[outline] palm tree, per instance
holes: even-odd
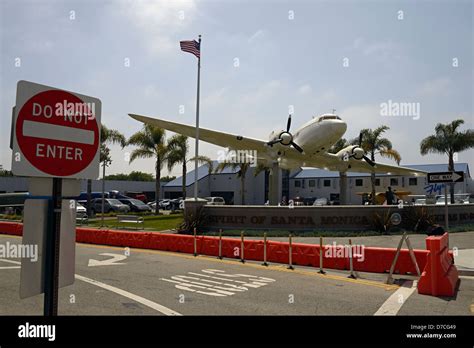
[[[226,168],[230,168],[234,170],[238,169],[237,175],[240,179],[241,193],[241,205],[245,205],[245,182],[246,174],[252,163],[248,162],[240,163],[226,162],[222,162],[220,163],[219,163],[215,171],[216,172],[221,172]]]
[[[187,166],[186,168],[187,160],[187,155],[189,150],[188,137],[184,135],[178,134],[171,138],[168,142],[169,153],[167,162],[168,166],[168,171],[172,172],[171,171],[174,166],[178,164],[182,164],[182,196],[184,200],[186,197],[186,180]]]
[[[104,181],[105,177],[105,167],[111,164],[110,150],[107,145],[116,144],[120,144],[122,148],[126,146],[126,141],[125,136],[116,130],[107,128],[103,123],[100,129],[100,162],[103,168],[102,188],[104,191],[105,183]],[[91,212],[91,202],[92,180],[88,178],[87,183],[87,211],[90,218]]]
[[[390,129],[388,126],[380,126],[374,130],[370,129],[364,129],[361,131],[362,137],[362,141],[361,146],[366,153],[370,154],[370,159],[375,163],[375,155],[379,155],[383,157],[395,160],[399,164],[401,160],[400,154],[393,148],[390,140],[381,136],[386,131]],[[371,182],[372,204],[376,204],[375,189],[375,172],[371,172]],[[355,139],[350,143],[354,144],[358,144],[359,139]]]
[[[435,128],[435,135],[431,135],[422,140],[420,144],[420,152],[423,156],[429,153],[447,154],[448,158],[448,171],[454,171],[454,154],[460,152],[467,150],[474,147],[474,132],[471,128],[463,132],[458,131],[458,128],[465,122],[461,119],[457,119],[447,124],[438,123]],[[450,184],[450,198],[452,205],[454,202],[454,184]]]
[[[339,201],[340,199],[340,204],[343,205],[347,204],[347,172],[343,171],[345,172],[339,172],[340,184],[340,194]],[[330,153],[336,153],[350,145],[348,141],[346,139],[342,138],[341,138],[327,151]]]
[[[134,145],[138,147],[132,151],[130,158],[130,163],[139,158],[155,158],[155,204],[156,202],[155,210],[155,214],[159,214],[159,206],[158,202],[160,195],[160,187],[161,171],[168,158],[169,149],[165,141],[165,132],[163,129],[153,125],[145,124],[142,129],[131,136],[128,141],[128,145]]]
[[[211,195],[211,175],[214,171],[214,161],[208,157],[203,155],[199,155],[199,156],[191,158],[190,161],[197,161],[199,165],[207,165],[208,169],[208,177],[209,175],[208,182],[208,187],[209,195]]]

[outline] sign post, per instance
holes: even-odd
[[[453,184],[457,182],[463,182],[464,178],[464,172],[460,171],[456,171],[452,172],[440,172],[428,173],[428,183],[444,183],[445,205],[445,226],[446,232],[449,228],[449,220],[448,207],[447,188],[447,184],[449,183]]]
[[[58,310],[59,267],[60,233],[60,232],[62,193],[62,178],[53,178],[53,185],[52,198],[49,202],[48,213],[48,226],[46,234],[45,276],[44,291],[44,316],[57,316]]]
[[[31,177],[29,188],[31,194],[25,205],[23,243],[45,240],[41,245],[41,260],[36,260],[37,266],[31,262],[22,261],[22,268],[20,294],[22,298],[36,295],[44,292],[44,316],[56,316],[58,312],[58,287],[74,283],[75,245],[75,202],[67,204],[65,195],[77,196],[80,190],[78,181],[62,179],[97,179],[99,172],[99,159],[101,102],[99,99],[26,81],[19,81],[17,87],[16,104],[13,110],[12,131],[12,171],[14,175]],[[45,178],[42,195],[34,195],[38,188],[33,185],[33,178]],[[34,220],[46,221],[42,228],[34,228]],[[41,204],[28,204],[29,200],[43,200],[42,206],[46,208],[41,210]],[[71,211],[67,215],[66,207]],[[47,201],[47,209],[43,203]],[[61,236],[66,237],[61,242]]]

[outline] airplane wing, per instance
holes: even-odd
[[[385,174],[389,173],[395,175],[410,175],[417,176],[427,174],[425,172],[409,168],[378,163],[374,168],[363,160],[350,159],[346,162],[341,160],[338,156],[328,153],[323,153],[316,156],[307,156],[290,147],[282,147],[282,157],[281,166],[290,168],[302,166],[319,168],[336,171],[344,171],[368,173],[372,172]],[[267,141],[242,136],[234,134],[222,132],[199,127],[199,139],[216,145],[237,150],[257,150],[258,157],[266,158],[261,154],[267,154],[268,150]],[[134,114],[129,114],[129,116],[143,123],[155,125],[164,129],[193,138],[195,137],[195,127],[170,121]],[[273,146],[277,147],[278,143]]]
[[[256,150],[262,153],[266,152],[267,148],[266,141],[218,131],[208,129],[199,127],[199,139],[216,145],[237,150]],[[192,138],[195,138],[196,127],[187,125],[140,115],[133,114],[129,114],[129,116],[141,122],[154,125],[173,132],[185,135]]]
[[[342,171],[346,170],[350,172],[373,173],[397,175],[401,175],[422,176],[427,174],[426,172],[406,167],[397,166],[379,163],[378,163],[373,167],[363,160],[359,160],[352,158],[347,161],[343,161],[336,155],[328,153],[325,153],[313,158],[305,159],[305,166],[312,166],[320,168],[326,168],[335,171]]]

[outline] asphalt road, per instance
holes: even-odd
[[[364,279],[351,280],[346,272],[329,271],[326,275],[319,275],[316,268],[298,267],[289,271],[285,265],[272,265],[266,267],[254,262],[241,263],[236,260],[219,260],[215,258],[150,250],[132,249],[127,257],[125,248],[76,244],[76,280],[73,285],[60,289],[59,315],[372,315],[376,314],[401,315],[472,315],[474,294],[474,277],[463,277],[457,297],[451,300],[418,294],[411,281],[401,281],[399,285],[384,285],[385,275],[361,274]],[[20,276],[19,259],[0,259],[0,315],[42,315],[43,295],[20,300],[19,296]],[[22,242],[20,237],[0,235],[0,244]]]

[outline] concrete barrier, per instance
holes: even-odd
[[[194,254],[194,235],[182,235],[148,232],[134,232],[76,227],[76,242],[108,245],[122,247],[129,247],[188,253]],[[320,267],[320,252],[325,267],[330,269],[349,270],[350,264],[345,247],[341,245],[324,245],[322,252],[319,245],[299,243],[292,243],[292,265]],[[389,270],[396,252],[395,248],[364,247],[364,259],[354,255],[353,266],[355,271],[383,273]],[[289,242],[267,241],[267,262],[287,264],[289,259]],[[219,237],[201,236],[197,235],[196,239],[197,255],[219,256]],[[245,260],[264,261],[264,242],[260,240],[244,240]],[[228,258],[240,259],[241,239],[237,238],[221,238],[221,251],[223,257]],[[395,268],[394,274],[417,274],[407,249],[402,249]],[[0,233],[15,235],[21,235],[22,227],[21,223],[0,222]],[[425,268],[430,250],[414,250],[417,261],[420,268]]]
[[[459,277],[457,269],[454,263],[454,259],[452,253],[449,252],[448,241],[448,233],[445,233],[441,236],[431,236],[426,239],[426,245],[429,253],[427,261],[418,284],[418,292],[421,294],[425,294],[435,296],[454,296],[459,282]]]

